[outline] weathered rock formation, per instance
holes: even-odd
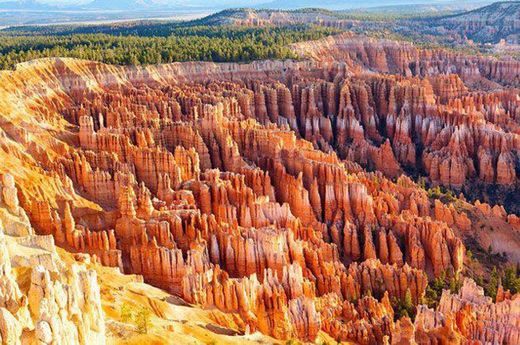
[[[8,344],[105,344],[105,323],[100,298],[100,292],[95,272],[78,265],[65,266],[56,253],[52,236],[35,235],[23,208],[18,205],[17,192],[12,175],[4,174],[2,178],[2,195],[0,202],[0,343]],[[30,284],[20,283],[25,280]]]
[[[415,305],[422,300],[429,278],[464,270],[464,239],[481,226],[475,214],[487,214],[498,225],[518,233],[520,222],[501,207],[432,195],[405,174],[424,173],[430,182],[462,189],[479,183],[497,186],[514,193],[517,187],[519,93],[514,89],[489,92],[473,89],[473,82],[486,80],[493,85],[515,85],[518,66],[479,58],[468,58],[383,42],[352,41],[310,50],[313,55],[326,49],[332,61],[264,61],[247,65],[190,63],[148,67],[119,67],[68,59],[39,60],[19,66],[14,73],[0,75],[0,104],[0,156],[8,163],[0,168],[6,217],[15,217],[7,231],[18,236],[36,236],[32,229],[70,251],[90,254],[93,261],[142,276],[145,281],[197,305],[239,315],[244,328],[280,339],[297,338],[313,342],[321,330],[338,339],[366,344],[406,342],[407,337],[420,337],[408,318],[395,322],[392,305],[410,296]],[[96,300],[93,276],[78,269],[69,290],[48,271],[59,267],[34,268],[27,307],[43,340],[56,339],[77,329],[78,341],[103,331],[101,321],[72,316],[85,300]],[[32,328],[11,311],[1,314],[0,322]],[[62,305],[63,290],[89,295]],[[15,305],[23,294],[9,282],[9,305]],[[512,254],[520,247],[518,236],[507,244]],[[489,323],[482,332],[490,332],[503,326]],[[456,336],[482,339],[461,331]],[[55,303],[38,303],[40,295]],[[54,311],[60,311],[60,321],[53,320]],[[395,74],[367,73],[368,69]],[[4,173],[11,170],[15,180]]]
[[[450,327],[467,339],[473,341],[481,343],[504,344],[516,344],[520,342],[520,295],[510,296],[500,301],[497,297],[497,303],[493,303],[490,297],[484,296],[484,291],[470,279],[465,279],[458,294],[452,294],[446,289],[443,293],[438,307],[435,311],[425,306],[419,306],[415,322],[415,326],[419,334],[424,333],[428,335],[435,334],[436,330],[446,327]]]

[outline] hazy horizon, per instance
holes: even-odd
[[[152,5],[156,7],[165,7],[172,8],[176,6],[183,7],[188,7],[193,6],[210,8],[223,6],[244,7],[254,6],[281,2],[278,0],[213,0],[209,5],[207,0],[190,0],[186,1],[182,0],[116,0],[112,1],[102,0],[0,0],[1,5],[7,3],[24,5],[33,3],[45,5],[64,6],[90,5],[92,4],[109,6],[112,5],[119,5],[140,3],[146,5]],[[399,0],[351,0],[347,1],[341,0],[286,0],[285,2],[295,6],[301,5],[306,6],[310,5],[316,7],[327,6],[331,4],[346,8],[353,7],[365,7],[410,4],[426,4],[430,5],[445,4],[480,3],[494,1],[476,0]],[[505,0],[509,2],[514,0]]]
[[[77,23],[91,23],[125,21],[145,19],[153,19],[184,20],[197,18],[229,8],[267,8],[287,10],[312,7],[333,10],[347,10],[366,9],[390,6],[398,6],[392,11],[397,12],[418,11],[417,5],[421,5],[420,11],[462,11],[490,4],[493,0],[351,0],[347,1],[341,0],[218,0],[209,2],[205,0],[115,0],[110,1],[104,0],[0,0],[0,28],[5,27],[23,25],[39,25]]]

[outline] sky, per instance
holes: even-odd
[[[89,0],[35,0],[40,3],[51,4],[72,4],[85,3],[89,2]],[[0,3],[5,2],[12,2],[17,0],[0,0]]]
[[[235,4],[240,3],[240,5],[245,6],[266,3],[272,0],[172,0],[153,0],[153,2],[161,4],[161,2],[166,4],[179,3],[183,5],[198,4],[196,5],[205,4],[210,4],[213,2],[218,3],[222,5],[229,4]],[[88,3],[94,0],[35,0],[36,2],[44,4],[57,5],[72,5],[83,4]],[[0,3],[5,2],[11,2],[15,1],[22,2],[25,0],[0,0]],[[109,2],[112,0],[107,0],[105,1]]]
[[[35,0],[40,3],[53,4],[71,4],[86,3],[90,2],[90,0]],[[17,0],[0,0],[0,2],[10,2],[15,1]],[[110,0],[106,0],[108,1]]]
[[[326,5],[333,4],[335,8],[340,4],[342,8],[355,7],[367,7],[387,5],[406,4],[420,3],[429,4],[484,2],[492,2],[492,0],[313,0],[300,0],[285,0],[278,0],[274,2],[278,4],[286,2],[291,4],[293,8],[295,5],[305,3],[305,7],[331,7]],[[165,7],[172,8],[176,6],[185,7],[193,6],[202,7],[253,7],[256,5],[271,3],[275,0],[137,0],[164,7],[161,5],[170,5]],[[20,3],[36,1],[37,3],[63,6],[66,5],[82,5],[95,1],[99,4],[112,4],[112,0],[0,0],[0,3],[11,2],[15,1]],[[136,0],[115,0],[116,6],[125,6],[126,3],[132,3]]]
[[[94,0],[36,0],[36,2],[48,4],[72,4],[87,3],[92,1]],[[247,4],[247,3],[254,4],[266,2],[269,2],[269,0],[243,0],[242,3]],[[235,0],[220,0],[219,2],[223,3],[228,2],[238,2]],[[157,3],[162,2],[160,1],[167,3],[172,1],[166,0],[156,0]],[[0,0],[0,2],[10,2],[15,1],[17,0]],[[190,0],[186,0],[188,1],[182,1],[187,4],[190,3]],[[206,0],[211,2],[213,0]],[[194,1],[197,2],[201,2],[200,0],[198,1]],[[105,1],[109,1],[111,0],[107,0]]]

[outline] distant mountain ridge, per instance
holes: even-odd
[[[0,2],[0,9],[5,10],[55,10],[60,7],[43,3],[33,0],[20,0],[18,1],[14,1]]]
[[[447,41],[462,43],[469,39],[479,43],[499,43],[502,39],[511,44],[518,44],[520,40],[520,1],[505,1],[489,4],[480,4],[484,7],[472,9],[471,5],[466,5],[462,2],[451,6],[434,4],[410,6],[399,5],[369,8],[359,10],[355,9],[342,11],[319,8],[286,9],[280,8],[264,8],[260,6],[253,8],[244,8],[224,10],[200,20],[207,25],[223,25],[227,24],[242,25],[281,25],[300,24],[337,25],[345,29],[352,30],[357,25],[348,20],[355,18],[355,14],[363,14],[378,13],[379,17],[374,17],[373,28],[380,30],[385,29],[384,25],[377,24],[385,15],[389,17],[393,14],[413,14],[415,9],[418,14],[428,12],[432,15],[419,17],[409,20],[405,17],[397,18],[395,27],[397,31],[407,35],[418,33],[442,38],[445,37]],[[453,14],[435,16],[435,7],[440,11],[449,11]],[[336,0],[325,0],[323,6]],[[291,5],[291,0],[287,0],[287,6]]]
[[[8,0],[4,2],[0,2],[0,10],[24,10],[28,11],[37,10],[46,10],[50,11],[63,10],[112,10],[129,11],[152,10],[159,10],[166,9],[171,10],[178,9],[201,8],[217,8],[221,9],[231,7],[244,6],[241,0],[218,0],[209,2],[205,0],[190,0],[192,1],[177,0],[93,0],[89,2],[79,1],[69,4],[62,3],[60,4],[52,4],[46,3],[36,0]],[[269,0],[253,0],[248,2],[252,7]]]
[[[5,0],[0,2],[0,10],[24,10],[28,11],[35,10],[42,11],[47,10],[51,11],[62,10],[115,10],[128,11],[172,9],[203,8],[213,8],[218,9],[242,7],[248,7],[260,9],[280,9],[285,10],[290,9],[313,8],[318,7],[333,10],[390,6],[417,5],[431,5],[436,6],[450,4],[467,4],[481,2],[483,0],[464,0],[460,1],[450,0],[353,0],[346,1],[342,0],[225,0],[191,0],[189,1],[181,0],[78,0],[67,4],[64,2],[55,4],[51,4],[38,0]]]
[[[40,2],[36,0],[18,0],[16,1],[12,1],[0,2],[0,9],[33,10],[48,10],[52,11],[57,10],[70,10],[89,9],[96,10],[94,9],[105,10],[134,10],[165,7],[170,7],[173,5],[179,6],[178,2],[167,2],[151,0],[94,0],[88,3],[80,2],[68,4],[56,4],[56,5]]]
[[[322,0],[318,1],[314,0],[275,0],[256,6],[260,8],[283,9],[297,9],[315,7],[337,10],[359,8],[364,8],[386,6],[421,4],[439,4],[454,3],[454,1],[446,0],[433,0],[429,1],[425,0],[388,0],[384,1],[376,0],[353,0],[349,1],[341,0]],[[464,0],[459,2],[465,2]]]
[[[487,6],[459,14],[451,15],[434,19],[429,22],[433,25],[444,30],[456,31],[472,40],[483,43],[496,43],[502,39],[512,43],[520,43],[520,1],[505,1],[503,2],[497,2]]]
[[[158,4],[152,0],[113,0],[109,1],[103,0],[95,0],[90,3],[84,6],[90,9],[108,9],[112,10],[129,9],[129,8],[136,9],[150,8],[157,7]]]

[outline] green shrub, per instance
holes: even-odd
[[[141,307],[136,311],[134,306],[124,302],[121,306],[120,312],[120,316],[121,322],[126,323],[132,323],[136,325],[137,331],[142,334],[147,334],[150,328],[151,324],[151,311],[145,307]]]
[[[415,316],[415,307],[410,289],[407,289],[405,295],[404,299],[400,300],[401,299],[394,299],[393,305],[396,319],[400,319],[402,317],[409,317],[413,319]]]
[[[439,302],[443,292],[443,290],[449,290],[453,293],[457,293],[460,289],[462,282],[460,278],[459,274],[447,274],[446,272],[442,272],[441,274],[429,283],[425,291],[425,294],[423,298],[422,303],[426,305],[431,308],[436,308]]]
[[[143,307],[139,310],[135,316],[135,323],[137,327],[137,331],[142,334],[147,334],[149,330],[150,326],[151,318],[151,311]]]
[[[130,306],[126,303],[124,303],[121,305],[120,314],[121,322],[126,323],[131,322],[133,319],[133,313]]]

